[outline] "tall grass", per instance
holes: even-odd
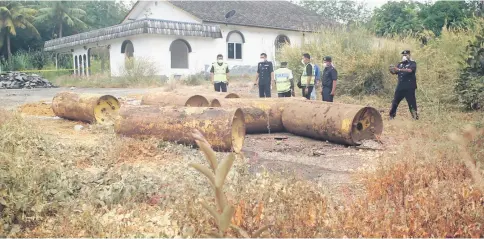
[[[411,50],[413,59],[417,62],[417,80],[419,101],[426,101],[430,103],[454,103],[456,98],[453,92],[453,85],[458,76],[458,71],[468,40],[472,39],[479,30],[457,30],[449,31],[444,29],[441,36],[431,41],[426,45],[421,45],[418,40],[410,37],[388,38],[377,38],[369,32],[363,29],[356,28],[350,31],[341,29],[325,29],[315,36],[308,38],[306,43],[301,46],[285,46],[281,57],[289,62],[289,67],[296,72],[296,78],[300,75],[302,68],[300,61],[303,53],[310,53],[312,62],[321,65],[323,56],[331,56],[339,74],[337,94],[347,94],[353,96],[373,94],[388,97],[392,96],[396,83],[396,76],[390,74],[388,69],[391,64],[397,65],[401,58],[400,52],[406,49]]]

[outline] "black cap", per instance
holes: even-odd
[[[287,62],[283,61],[285,62],[281,62],[281,65],[287,65]]]
[[[402,51],[401,55],[402,54],[410,54],[410,50],[406,50]]]
[[[323,61],[326,61],[331,62],[332,60],[331,56],[325,56],[323,59]]]

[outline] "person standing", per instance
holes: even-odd
[[[320,70],[318,65],[316,64],[314,64],[315,72],[315,80],[314,87],[311,94],[310,98],[311,100],[315,100],[317,99],[316,97],[319,81],[320,83]]]
[[[402,56],[402,61],[395,67],[390,67],[390,73],[398,75],[398,83],[394,95],[391,108],[389,114],[391,120],[396,116],[396,112],[399,104],[403,98],[405,98],[409,107],[409,109],[413,119],[418,120],[419,118],[417,110],[416,95],[415,93],[417,88],[416,78],[416,74],[417,66],[416,62],[412,60],[410,54],[410,50],[405,50],[401,52]]]
[[[287,62],[281,62],[281,67],[274,72],[275,76],[275,82],[278,94],[278,97],[291,97],[292,93],[291,90],[291,86],[293,86],[293,75],[291,70],[287,68]]]
[[[336,88],[336,83],[338,75],[337,71],[332,64],[332,58],[329,56],[325,56],[323,59],[323,66],[324,68],[322,76],[322,100],[328,102],[333,102],[334,97]]]
[[[261,53],[260,56],[260,61],[258,64],[256,79],[254,85],[258,85],[259,89],[259,97],[262,98],[266,98],[264,97],[270,98],[271,96],[271,86],[274,82],[274,73],[273,66],[272,62],[268,61],[267,60],[267,56],[265,53]]]
[[[217,62],[213,62],[212,65],[210,72],[211,72],[211,80],[214,85],[214,87],[215,91],[220,92],[227,92],[227,87],[229,83],[228,78],[229,73],[228,64],[224,62],[223,61],[223,55],[218,53],[217,58]]]
[[[310,56],[308,53],[304,53],[303,56],[302,62],[304,65],[303,71],[302,73],[300,82],[302,90],[302,95],[308,99],[310,99],[310,96],[312,91],[314,87],[314,80],[315,70],[314,66],[310,61]]]

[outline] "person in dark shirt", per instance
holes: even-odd
[[[275,81],[274,78],[274,73],[273,66],[272,62],[268,61],[267,60],[267,56],[265,53],[261,53],[260,56],[260,61],[258,64],[256,78],[254,85],[258,85],[259,87],[259,97],[262,98],[266,98],[264,97],[270,98],[271,96],[271,85],[273,85]]]
[[[227,92],[227,87],[229,83],[228,78],[229,73],[229,69],[227,63],[223,62],[223,55],[219,54],[217,56],[217,62],[213,62],[211,68],[210,72],[211,74],[211,80],[214,85],[214,89],[218,92],[222,91],[223,92]]]
[[[336,83],[338,75],[337,71],[332,64],[332,59],[329,55],[323,58],[324,65],[323,63],[323,65],[324,69],[322,75],[322,100],[328,102],[333,102],[334,97],[336,88]]]
[[[303,97],[306,97],[309,101],[311,93],[314,88],[315,76],[315,69],[314,65],[310,62],[310,54],[306,53],[303,54],[302,62],[304,65],[303,71],[301,76],[300,83],[302,89],[302,93]]]
[[[391,66],[390,69],[390,73],[398,75],[398,83],[397,85],[389,114],[391,120],[396,116],[396,112],[399,104],[404,97],[408,104],[412,117],[416,120],[420,119],[419,118],[417,111],[416,95],[415,94],[417,87],[416,78],[416,74],[417,66],[416,62],[411,59],[409,50],[405,50],[401,52],[402,56],[402,60],[397,67]]]

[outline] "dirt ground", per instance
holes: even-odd
[[[358,172],[372,170],[377,165],[382,152],[382,145],[375,142],[369,142],[369,147],[350,147],[297,136],[287,133],[273,133],[269,134],[250,134],[246,136],[243,153],[249,163],[251,172],[258,172],[264,168],[270,171],[286,172],[307,179],[312,180],[325,187],[336,197],[349,190],[356,193],[361,189],[359,182],[352,177]],[[12,90],[0,90],[0,101],[4,108],[17,108],[22,114],[38,123],[44,130],[45,134],[53,136],[66,143],[71,142],[86,144],[93,144],[100,137],[96,130],[92,130],[94,126],[84,123],[65,120],[55,116],[50,107],[51,101],[57,92],[70,89],[62,88],[54,89]],[[81,92],[110,94],[118,97],[122,104],[139,104],[142,93],[150,91],[170,91],[166,88],[157,88],[153,89],[74,89],[74,92]],[[237,93],[243,97],[257,97],[258,91],[249,83],[236,82],[229,86],[229,92]],[[208,85],[190,87],[186,86],[176,88],[178,90],[188,89],[192,90],[209,91],[213,89]],[[382,140],[385,145],[389,141],[384,136]],[[76,125],[81,125],[83,129],[75,129]]]

